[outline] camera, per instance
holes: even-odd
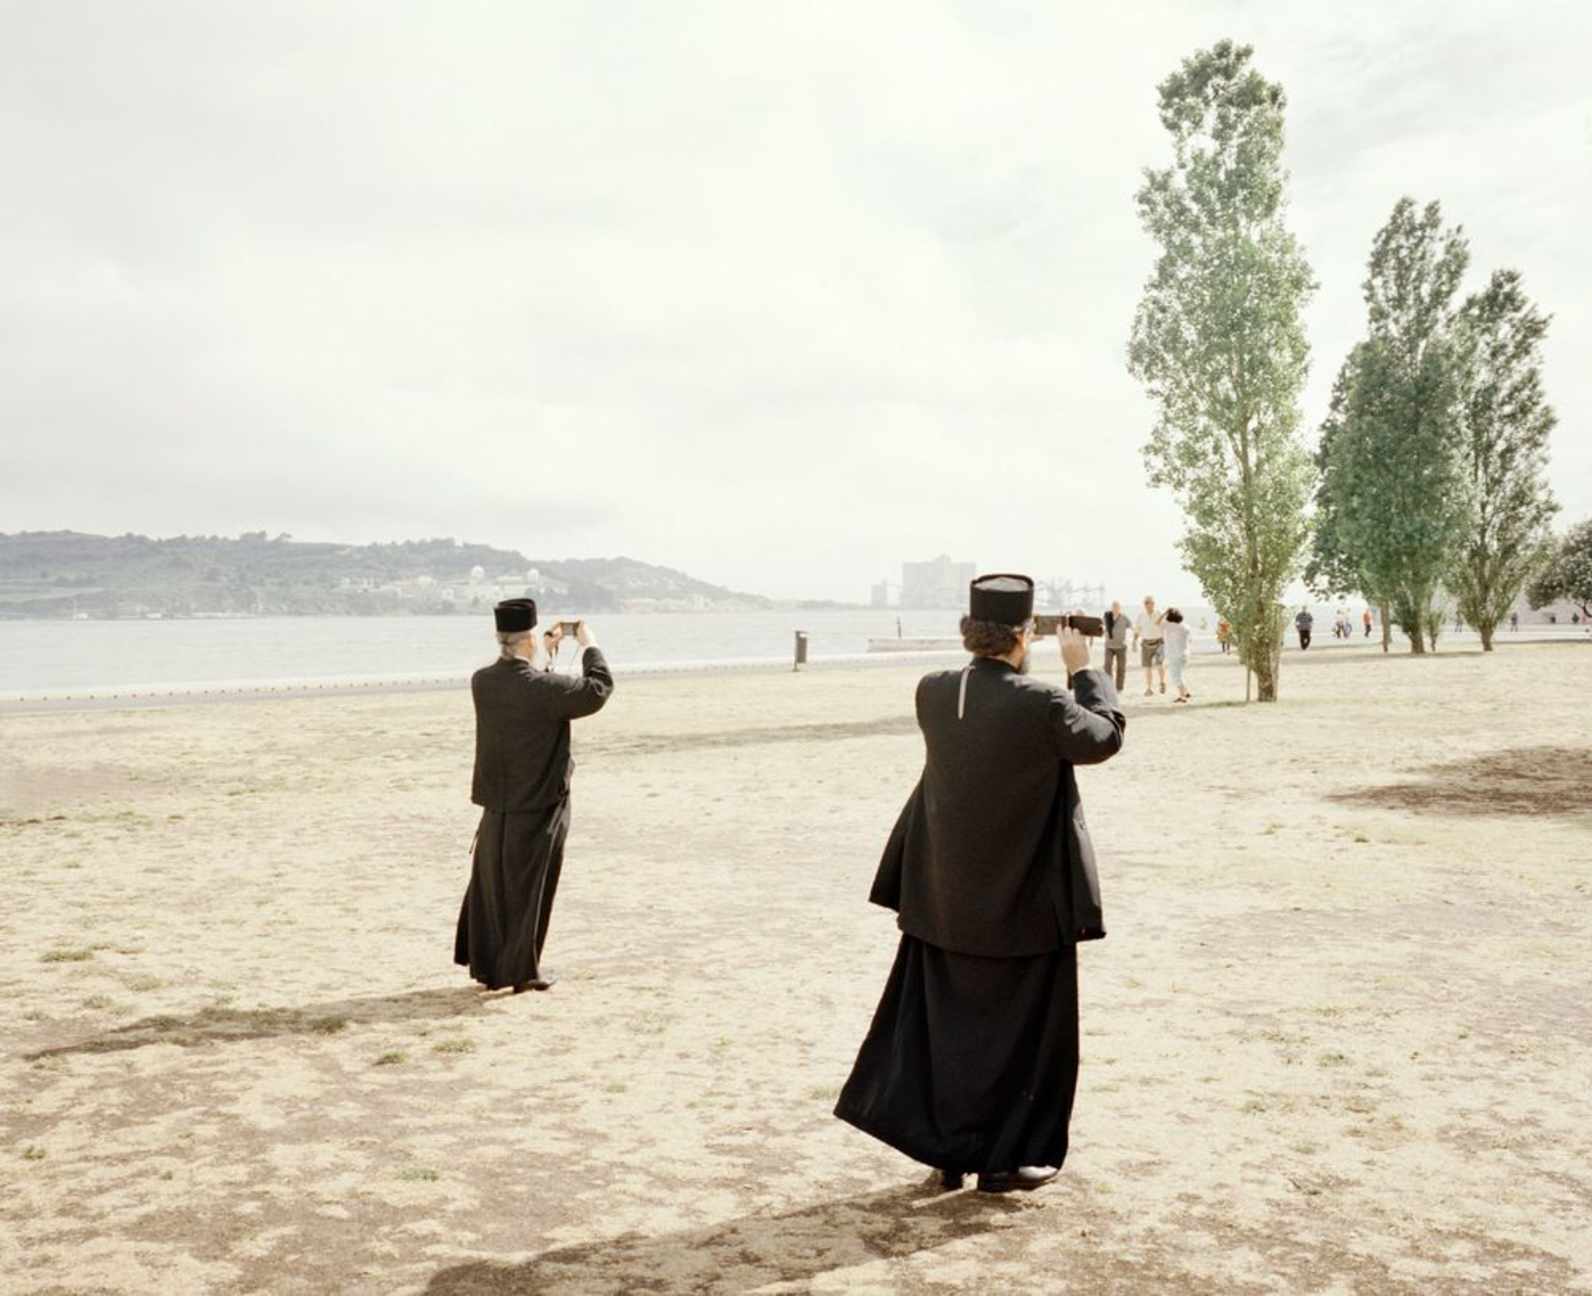
[[[1053,615],[1041,614],[1034,617],[1034,633],[1036,637],[1044,637],[1057,634],[1060,628],[1071,628],[1088,637],[1101,637],[1105,631],[1102,618],[1080,614],[1069,614]]]

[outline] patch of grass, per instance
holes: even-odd
[[[27,1161],[42,1161],[47,1155],[45,1149],[36,1145],[31,1145],[23,1150],[22,1155],[23,1159]]]
[[[612,1094],[621,1094],[627,1092],[628,1086],[625,1081],[611,1081],[605,1087],[605,1092]]]
[[[84,1008],[97,1011],[109,1011],[116,1007],[114,1001],[105,995],[98,994],[87,997],[83,1002]]]
[[[166,983],[161,978],[148,974],[135,974],[123,978],[123,983],[126,988],[132,991],[141,993],[154,991],[163,988]]]
[[[318,1034],[332,1035],[342,1031],[349,1025],[349,1019],[345,1016],[331,1016],[319,1019],[311,1024],[311,1030]]]
[[[411,1167],[400,1172],[398,1177],[401,1182],[437,1182],[440,1178],[439,1172],[433,1169],[420,1167]]]
[[[438,1054],[451,1055],[458,1055],[467,1054],[475,1051],[476,1046],[474,1040],[460,1038],[441,1041],[433,1046],[433,1051]]]
[[[41,955],[39,961],[47,964],[71,962],[81,962],[91,960],[94,955],[92,948],[80,947],[78,948],[59,948],[48,951]]]
[[[379,1066],[389,1066],[402,1064],[407,1060],[407,1056],[404,1052],[397,1050],[390,1050],[379,1055],[372,1065]]]
[[[1332,1051],[1321,1054],[1318,1058],[1318,1064],[1323,1067],[1341,1067],[1349,1064],[1350,1060],[1346,1055],[1340,1052]]]

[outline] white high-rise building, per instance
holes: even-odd
[[[977,563],[955,561],[943,554],[929,561],[903,563],[900,607],[907,609],[935,609],[966,610],[969,586],[977,574]]]

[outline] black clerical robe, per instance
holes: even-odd
[[[613,691],[613,679],[600,649],[585,649],[580,677],[535,670],[525,659],[505,658],[473,674],[471,687],[476,716],[476,741],[471,800],[483,810],[472,854],[472,874],[461,907],[456,931],[455,960],[491,989],[539,980],[541,956],[560,875],[570,818],[570,788],[575,765],[570,752],[570,721],[599,711]]]
[[[1065,1157],[1078,1054],[1076,943],[1105,936],[1096,863],[1078,792],[1075,766],[1102,762],[1120,751],[1126,725],[1110,678],[1092,669],[1073,676],[1070,690],[1029,677],[996,658],[977,658],[964,670],[932,673],[919,684],[915,706],[926,747],[925,769],[890,835],[869,899],[896,910],[903,936],[882,1000],[835,1114],[920,1161],[948,1169],[999,1172],[1025,1165],[1060,1165]]]

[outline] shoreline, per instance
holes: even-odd
[[[373,693],[414,694],[468,688],[470,673],[420,673],[390,676],[200,682],[163,685],[121,685],[21,691],[0,697],[0,715],[30,715],[106,709],[136,709],[217,703],[356,696]],[[616,679],[685,676],[797,673],[792,658],[735,658],[639,664],[627,667],[610,665]],[[831,655],[809,658],[800,671],[897,666],[959,661],[967,655],[960,651],[931,651]]]
[[[161,684],[82,686],[13,691],[0,695],[0,716],[50,714],[97,710],[132,710],[238,702],[348,697],[370,694],[418,694],[467,688],[471,672],[415,672],[383,676],[356,676],[204,681]],[[798,670],[790,657],[702,659],[673,662],[644,662],[628,666],[610,664],[616,679],[757,674],[785,674],[824,670],[953,664],[967,657],[961,650],[936,650],[834,654],[812,657]],[[1561,627],[1557,633],[1503,632],[1497,646],[1592,644],[1592,633],[1584,627]],[[1314,641],[1310,652],[1358,650],[1367,655],[1381,656],[1379,639],[1338,641]],[[1478,654],[1480,641],[1471,631],[1462,637],[1450,636],[1432,657]],[[1190,660],[1218,660],[1224,657],[1211,642],[1197,647]],[[1130,684],[1140,668],[1136,653],[1130,649],[1128,671]],[[1285,660],[1298,661],[1304,656],[1292,642],[1284,648]],[[1408,657],[1407,646],[1394,645],[1385,656]]]

